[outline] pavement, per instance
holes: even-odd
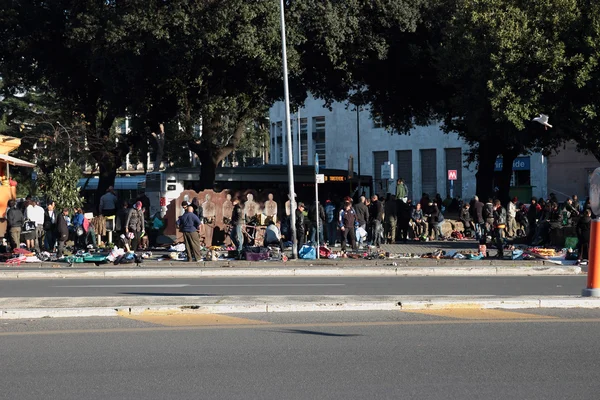
[[[149,315],[114,318],[87,318],[64,320],[3,321],[0,325],[0,357],[8,367],[3,372],[4,385],[0,397],[10,399],[157,399],[180,398],[225,399],[489,399],[530,399],[535,400],[594,399],[600,389],[596,356],[600,351],[600,342],[592,340],[600,328],[600,310],[528,310],[515,311],[497,310],[443,310],[325,313],[269,313],[218,315]]]
[[[409,308],[493,308],[600,307],[598,300],[578,297],[585,285],[584,271],[578,266],[565,266],[545,261],[501,260],[489,259],[483,260],[391,259],[376,260],[293,260],[286,263],[272,261],[256,262],[223,260],[214,262],[147,261],[142,264],[111,265],[42,263],[4,266],[0,268],[0,319],[135,315],[148,312],[189,313],[228,313],[310,311],[395,310]],[[412,243],[405,245],[385,245],[381,250],[393,253],[411,252],[422,253],[438,249],[457,250],[457,246],[470,247],[477,243],[463,242]]]

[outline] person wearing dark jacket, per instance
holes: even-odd
[[[354,209],[356,214],[356,217],[360,227],[367,230],[367,224],[369,221],[369,208],[365,205],[366,199],[363,195],[359,198],[359,202],[354,205]]]
[[[371,199],[371,204],[369,210],[370,225],[371,237],[371,242],[376,246],[380,246],[383,238],[383,225],[382,227],[384,211],[383,208],[383,204],[379,200],[377,195],[373,195]]]
[[[503,258],[503,233],[506,228],[507,218],[507,214],[505,209],[501,205],[500,200],[496,200],[493,204],[493,221],[492,225],[493,231],[493,236],[495,240],[495,244],[498,252],[497,257],[499,258]]]
[[[20,245],[20,239],[22,227],[24,221],[24,217],[22,211],[16,207],[16,200],[9,200],[7,206],[8,204],[8,210],[6,214],[7,224],[7,228],[10,235],[10,245],[12,249],[17,249]]]
[[[395,195],[391,195],[385,203],[384,210],[384,240],[391,244],[395,244],[396,240],[397,216],[397,208]]]
[[[576,228],[578,240],[578,259],[581,263],[582,260],[588,260],[589,254],[590,231],[591,229],[591,212],[589,209],[585,209],[582,215],[578,220]]]
[[[308,218],[310,223],[309,236],[311,242],[316,243],[317,237],[317,208],[314,203],[310,208],[308,212]],[[319,229],[319,235],[318,233],[319,241],[319,245],[324,244],[324,234],[323,236],[324,229],[324,225],[326,217],[324,209],[320,202],[318,202]]]
[[[471,213],[475,227],[475,236],[478,241],[481,242],[483,237],[484,225],[485,222],[483,216],[483,209],[484,205],[476,195],[474,198],[473,206],[471,208]],[[483,241],[485,243],[485,237]]]
[[[352,250],[356,250],[356,237],[355,230],[358,226],[358,222],[356,218],[356,215],[351,203],[348,202],[344,204],[341,216],[341,220],[340,229],[342,234],[341,245],[341,250],[344,251],[346,250],[346,245],[349,239]]]
[[[443,222],[443,218],[436,203],[431,200],[428,205],[427,215],[428,231],[428,235],[431,240],[438,240],[439,237],[442,236],[441,231],[441,223]]]
[[[412,215],[412,208],[409,202],[405,202],[401,200],[397,200],[398,206],[398,215],[399,235],[401,240],[405,243],[408,241],[409,236],[410,222]]]
[[[299,202],[297,208],[295,211],[296,223],[296,230],[298,245],[299,250],[304,244],[306,239],[305,218],[304,214],[305,206],[303,202]]]
[[[537,227],[537,219],[539,215],[539,211],[537,206],[537,198],[533,197],[527,211],[527,217],[529,229],[528,230],[527,235],[530,241],[532,241],[536,231]]]
[[[131,250],[136,252],[140,239],[140,238],[145,229],[144,215],[142,211],[142,203],[139,201],[135,203],[133,208],[129,210],[126,221],[125,228],[126,233],[132,233],[131,244]]]
[[[61,214],[58,215],[57,220],[57,239],[58,243],[57,250],[57,258],[61,258],[63,256],[63,252],[65,248],[65,244],[69,237],[69,231],[66,219],[68,215],[69,211],[67,208],[64,208]]]
[[[55,209],[56,205],[55,201],[48,201],[44,216],[44,221],[43,228],[45,232],[45,241],[44,248],[51,252],[53,251],[56,243],[57,213]]]
[[[200,238],[198,233],[201,223],[200,219],[194,212],[193,206],[189,206],[185,214],[181,215],[177,221],[177,225],[180,231],[182,232],[187,256],[187,261],[192,262],[194,258],[196,262],[201,260],[200,247]]]
[[[459,220],[463,225],[463,233],[467,236],[471,237],[472,225],[472,221],[470,209],[470,205],[469,203],[465,203],[462,208],[460,213]]]

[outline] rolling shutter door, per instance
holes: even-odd
[[[446,158],[446,170],[457,170],[457,179],[454,182],[453,196],[462,198],[462,148],[445,148]],[[447,188],[447,193],[448,197],[450,193],[450,186],[448,183]]]
[[[397,151],[397,179],[402,178],[404,179],[404,181],[408,188],[409,198],[415,198],[413,191],[412,176],[412,150],[404,150],[400,151]]]
[[[430,149],[426,150],[420,150],[421,154],[421,176],[422,192],[429,194],[432,199],[434,198],[437,193],[437,178],[436,167],[437,169],[436,150],[434,149]]]

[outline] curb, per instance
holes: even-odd
[[[20,319],[127,316],[150,314],[183,314],[187,313],[214,314],[284,312],[368,311],[436,310],[441,309],[521,309],[554,308],[574,308],[591,309],[600,308],[600,298],[585,298],[577,296],[565,297],[537,297],[527,296],[498,298],[482,297],[464,297],[460,298],[444,296],[437,298],[412,297],[404,298],[393,296],[321,296],[317,297],[295,296],[288,297],[276,296],[258,298],[249,296],[214,298],[208,299],[190,296],[176,299],[177,303],[169,304],[174,299],[165,297],[151,298],[131,298],[127,297],[103,299],[105,304],[97,306],[81,306],[85,303],[97,302],[97,298],[76,298],[81,305],[70,307],[18,307],[18,303],[24,303],[27,299],[17,299],[16,304],[0,309],[0,319]],[[42,304],[49,298],[34,298],[34,303]],[[11,302],[10,298],[0,299],[0,303]],[[57,298],[52,298],[53,302],[57,302]]]
[[[0,279],[61,279],[65,278],[74,279],[101,278],[188,278],[211,277],[289,277],[296,276],[307,277],[311,276],[334,277],[385,276],[530,276],[559,275],[580,275],[582,271],[580,266],[538,266],[534,267],[488,266],[448,267],[395,267],[324,267],[274,268],[210,268],[152,269],[134,268],[128,269],[106,269],[80,270],[76,269],[0,271]]]

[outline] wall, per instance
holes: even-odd
[[[547,182],[548,180],[548,193],[555,193],[560,201],[562,201],[576,193],[582,201],[589,195],[589,173],[599,166],[600,164],[594,156],[581,153],[576,150],[576,144],[573,142],[569,142],[548,157]]]

